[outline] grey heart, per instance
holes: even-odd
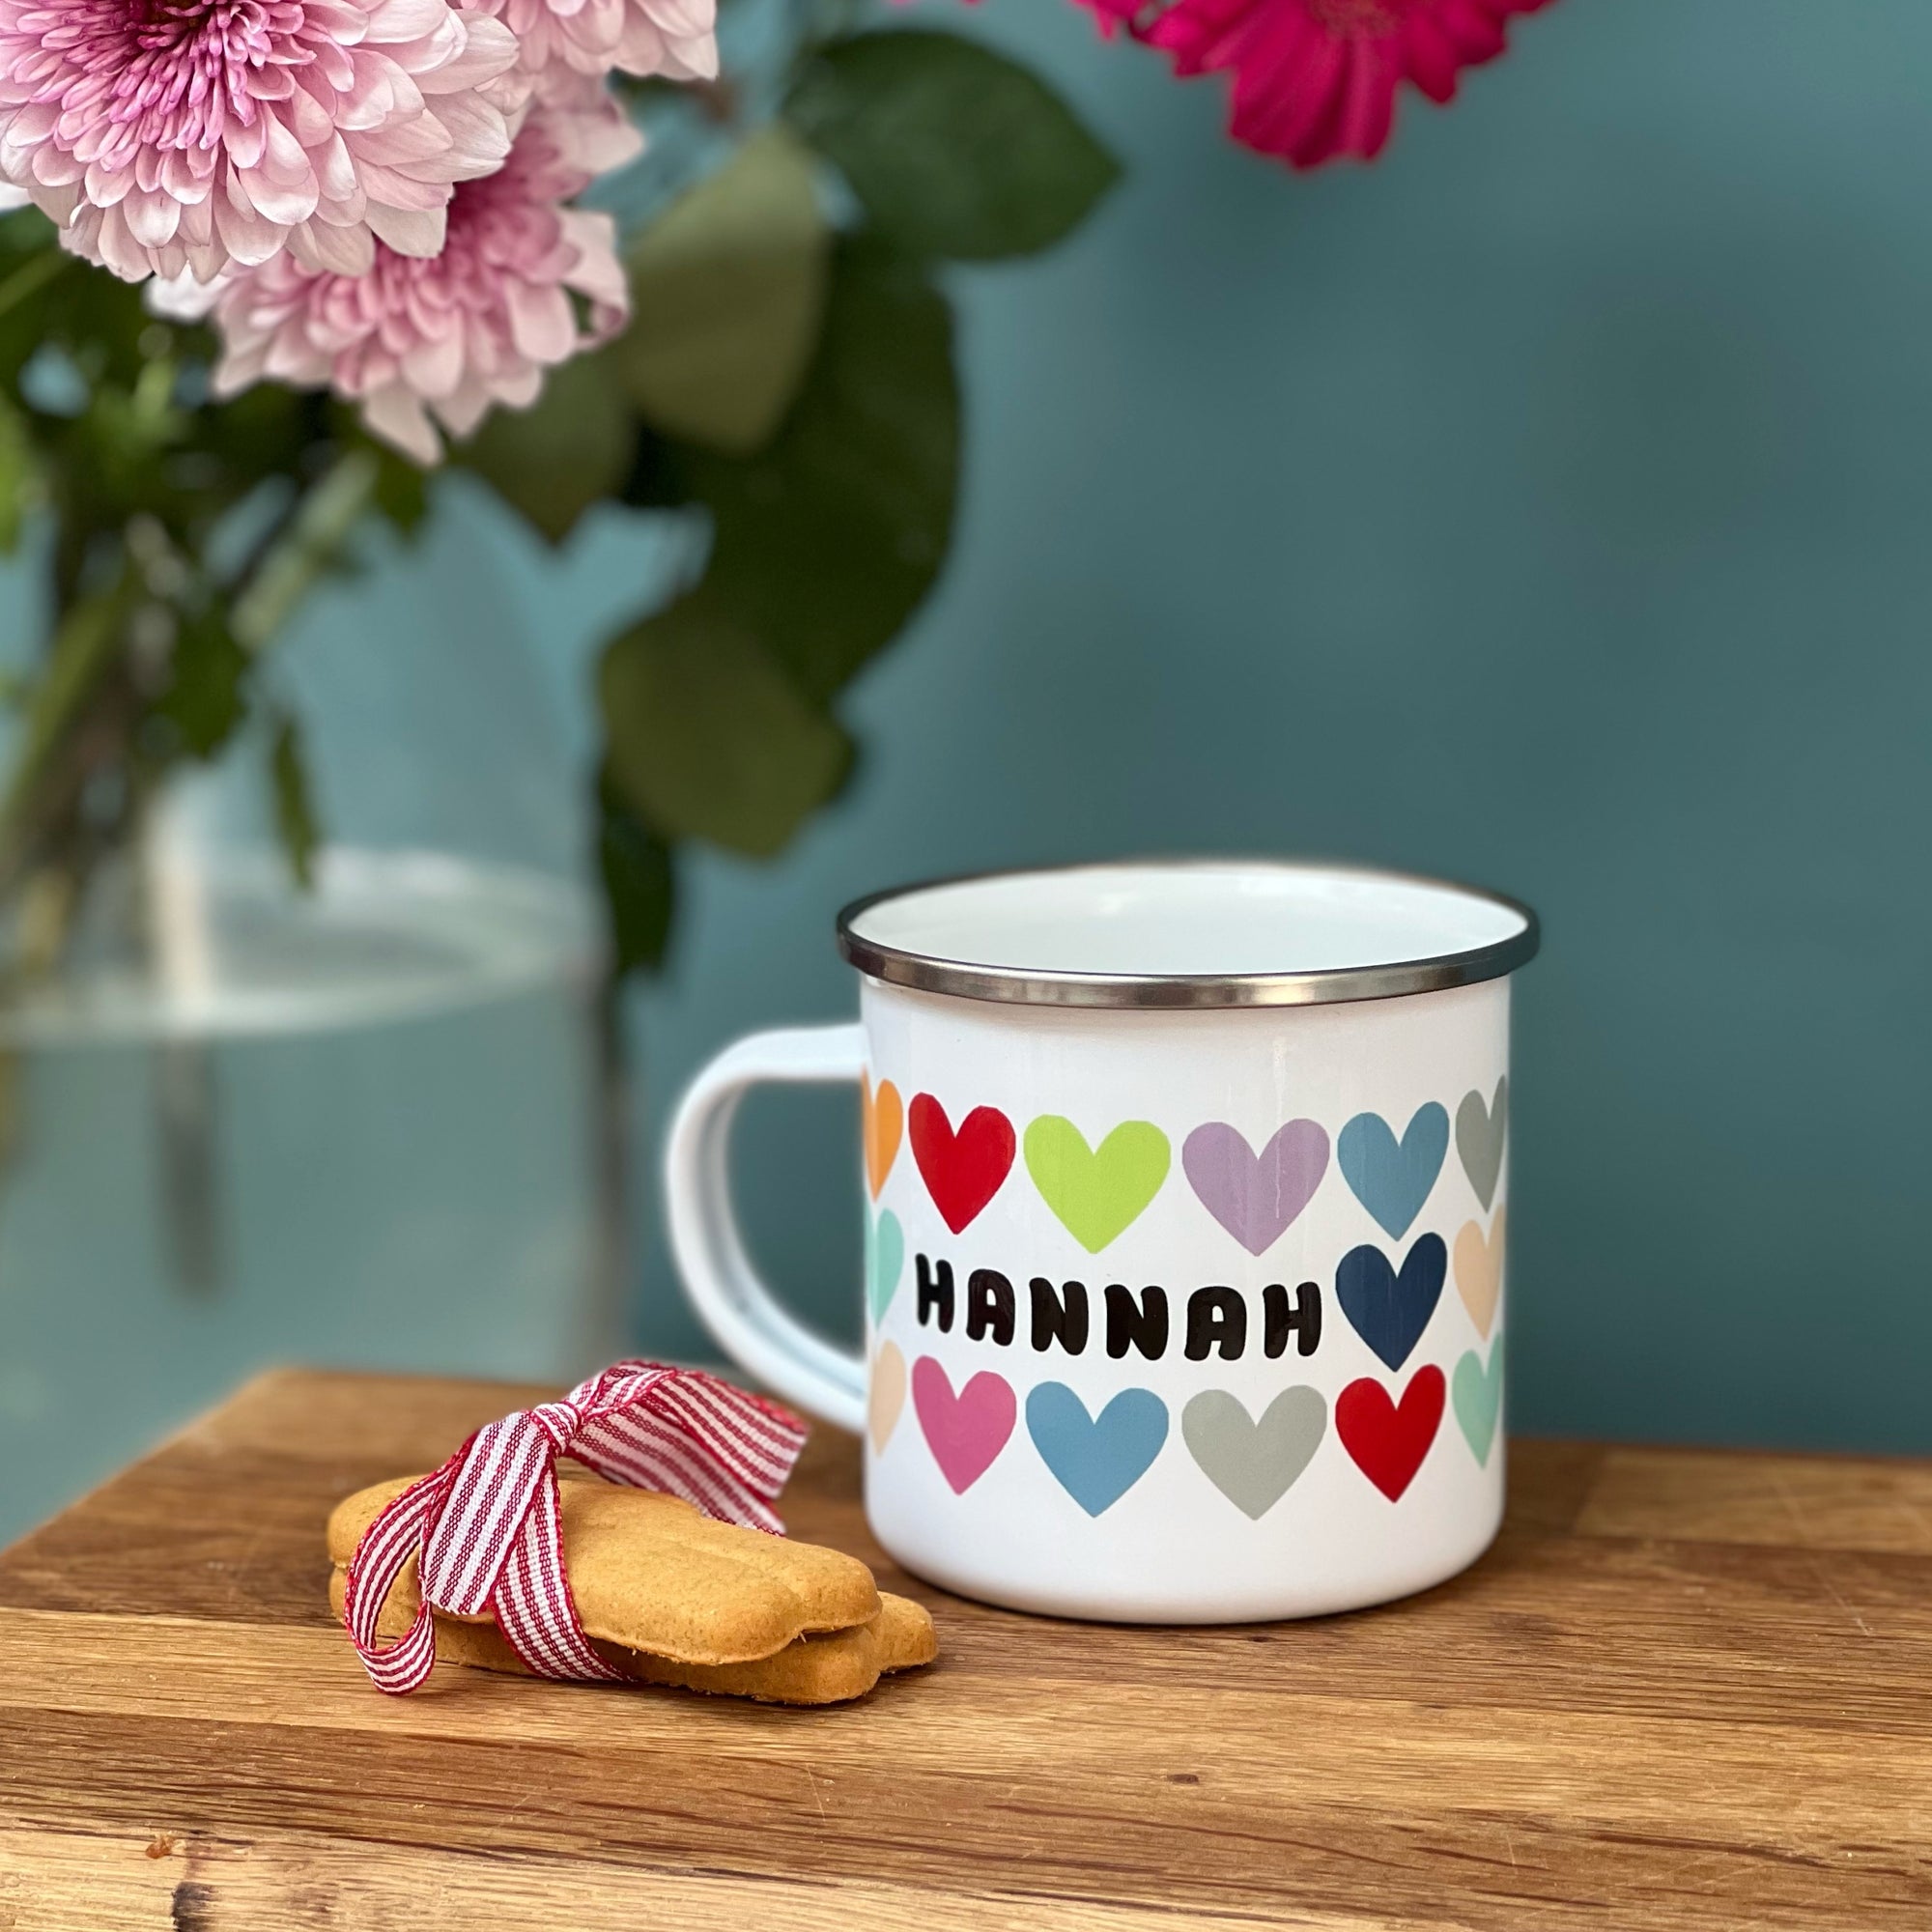
[[[1311,1461],[1325,1433],[1328,1406],[1320,1391],[1298,1384],[1282,1391],[1256,1422],[1234,1395],[1222,1390],[1204,1391],[1188,1401],[1182,1414],[1182,1436],[1194,1460],[1224,1495],[1253,1520],[1260,1520],[1295,1482]]]
[[[1485,1210],[1491,1208],[1500,1172],[1507,1127],[1508,1100],[1507,1075],[1497,1081],[1492,1106],[1486,1108],[1481,1094],[1472,1090],[1463,1097],[1456,1114],[1456,1141],[1461,1160]]]

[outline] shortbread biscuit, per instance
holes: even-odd
[[[836,1551],[708,1519],[693,1506],[671,1496],[612,1485],[586,1473],[559,1468],[559,1496],[565,1565],[580,1621],[587,1636],[679,1663],[722,1666],[773,1657],[804,1634],[846,1630],[870,1623],[881,1607],[871,1573],[862,1561]],[[347,1565],[369,1523],[416,1478],[401,1478],[366,1489],[338,1505],[327,1522],[330,1560]],[[415,1561],[412,1556],[397,1582],[414,1596]]]
[[[800,1637],[773,1656],[753,1662],[719,1665],[687,1664],[608,1642],[593,1642],[603,1659],[632,1681],[789,1705],[817,1705],[850,1700],[869,1692],[881,1674],[931,1662],[938,1649],[930,1616],[917,1602],[881,1592],[879,1612],[868,1623],[837,1632]],[[436,1615],[438,1661],[514,1674],[529,1673],[493,1623],[476,1623]],[[418,1604],[412,1579],[393,1590],[379,1621],[379,1634],[386,1641],[403,1635],[414,1618]],[[346,1573],[339,1565],[331,1574],[330,1604],[336,1614],[341,1615]]]

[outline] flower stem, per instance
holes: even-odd
[[[38,682],[26,722],[25,735],[0,805],[0,890],[6,886],[30,853],[42,827],[36,823],[43,785],[57,753],[79,724],[102,677],[124,645],[126,622],[136,590],[130,573],[125,573],[113,586],[79,600],[67,611],[56,632],[46,668]]]
[[[106,822],[89,823],[83,810],[88,781],[98,773],[117,770],[138,789],[143,780],[134,770],[146,699],[134,667],[135,633],[145,613],[173,627],[170,610],[176,590],[158,577],[135,518],[123,532],[120,572],[108,585],[66,598],[45,662],[25,705],[24,729],[0,799],[0,900],[14,910],[0,984],[55,968],[86,885],[99,860],[120,842],[132,820],[127,804]],[[235,640],[253,656],[267,647],[316,581],[335,563],[372,496],[382,472],[373,451],[348,448],[294,504],[233,593],[227,613]],[[78,554],[85,533],[78,526],[64,526]]]
[[[357,447],[344,453],[301,499],[282,532],[266,553],[232,606],[231,628],[238,643],[255,655],[271,640],[316,580],[333,565],[370,501],[380,476],[380,464],[373,451]]]

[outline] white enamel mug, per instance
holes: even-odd
[[[1314,1615],[1382,1602],[1446,1579],[1481,1554],[1500,1524],[1510,975],[1537,951],[1535,915],[1494,894],[1341,866],[1255,861],[1116,864],[937,882],[872,895],[839,915],[840,951],[864,975],[859,1023],[762,1033],[729,1047],[693,1084],[673,1122],[667,1156],[670,1240],[691,1300],[723,1350],[780,1395],[864,1436],[867,1518],[881,1545],[909,1570],[958,1592],[1022,1609],[1119,1621],[1219,1622]],[[783,1311],[751,1268],[729,1208],[725,1141],[738,1097],[755,1082],[863,1081],[866,1344],[863,1356],[835,1348]]]

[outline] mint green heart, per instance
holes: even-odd
[[[895,1294],[903,1266],[904,1241],[901,1225],[892,1210],[886,1210],[873,1221],[868,1218],[866,1231],[866,1271],[867,1299],[874,1324],[880,1322]]]
[[[1486,1465],[1492,1446],[1499,1415],[1503,1381],[1501,1337],[1499,1332],[1492,1345],[1487,1369],[1476,1351],[1465,1351],[1456,1363],[1451,1385],[1453,1406],[1461,1428],[1479,1463]]]
[[[1025,1163],[1039,1194],[1069,1233],[1091,1253],[1098,1254],[1144,1210],[1166,1179],[1171,1160],[1170,1143],[1164,1133],[1151,1122],[1129,1121],[1117,1125],[1094,1150],[1068,1119],[1057,1116],[1040,1116],[1030,1123],[1024,1137]]]

